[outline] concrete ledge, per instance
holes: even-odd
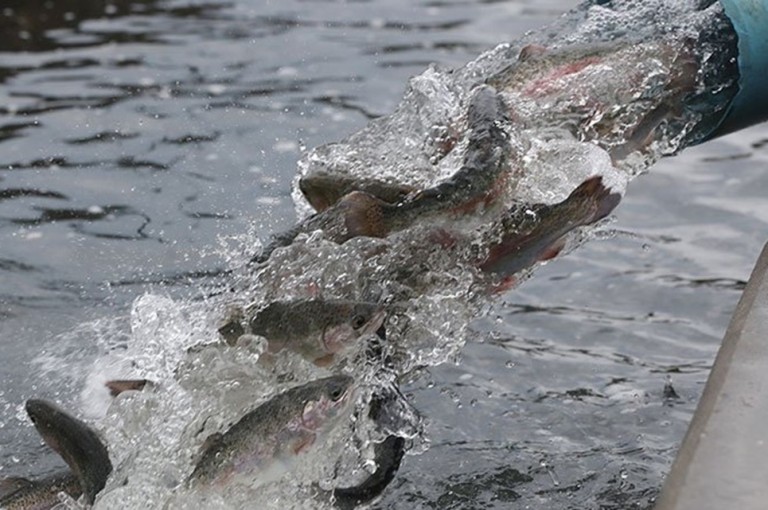
[[[764,510],[768,508],[768,244],[763,250],[732,318],[699,404],[654,510]]]

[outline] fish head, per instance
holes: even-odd
[[[354,379],[346,375],[337,375],[317,381],[317,392],[306,401],[302,413],[301,420],[302,428],[311,431],[316,431],[324,425],[341,416],[351,400],[354,392]]]
[[[362,336],[375,333],[381,326],[386,315],[383,305],[374,303],[356,302],[351,302],[340,305],[339,310],[342,320],[329,326],[323,331],[322,340],[324,350],[330,354],[339,352]]]

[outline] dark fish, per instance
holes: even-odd
[[[280,475],[273,470],[289,462],[310,447],[317,439],[319,435],[331,428],[336,423],[351,400],[350,395],[353,385],[353,378],[343,375],[337,375],[298,386],[277,395],[244,416],[224,433],[209,437],[205,442],[203,454],[188,480],[190,487],[222,487],[241,475],[248,482],[258,481],[264,483]]]
[[[92,504],[97,494],[103,489],[112,469],[107,450],[96,433],[86,424],[62,410],[52,403],[42,400],[29,400],[26,404],[26,412],[47,445],[57,452],[67,464],[71,471],[38,481],[31,481],[16,479],[0,485],[0,510],[43,510],[51,508],[59,503],[58,494],[64,492],[75,499],[83,495],[87,503]]]
[[[405,452],[405,440],[399,436],[390,435],[383,441],[374,445],[374,458],[377,466],[374,472],[360,484],[350,487],[333,489],[333,494],[336,507],[342,510],[352,510],[379,496],[394,478],[399,468]]]
[[[470,212],[481,205],[487,205],[493,201],[501,191],[501,186],[511,171],[509,138],[502,125],[508,121],[506,107],[501,98],[491,86],[480,86],[474,90],[467,109],[468,145],[462,166],[452,177],[433,187],[415,194],[396,206],[386,219],[390,231],[405,229],[417,220],[447,212],[462,214]]]

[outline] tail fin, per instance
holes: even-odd
[[[25,478],[15,477],[6,478],[0,479],[0,500],[7,496],[9,496],[19,490],[33,486],[33,482]]]
[[[92,504],[97,494],[103,489],[112,470],[112,465],[109,458],[107,449],[101,441],[96,432],[83,422],[67,413],[52,403],[42,400],[27,400],[26,410],[31,420],[47,445],[57,452],[67,464],[80,482],[88,504]]]
[[[110,380],[105,382],[105,385],[110,392],[111,397],[115,397],[126,391],[140,391],[150,382],[146,379],[122,379],[120,380]]]
[[[611,212],[620,202],[621,195],[613,192],[603,184],[601,176],[593,176],[583,182],[568,196],[566,200],[552,207],[567,207],[575,212],[581,212],[572,219],[580,226],[587,225],[595,222],[608,216]]]
[[[563,247],[564,236],[575,228],[593,223],[607,216],[619,203],[621,196],[604,186],[601,176],[595,176],[584,181],[562,202],[551,205],[536,204],[525,207],[518,207],[510,211],[508,216],[502,219],[500,224],[502,229],[500,241],[491,247],[485,259],[478,263],[478,267],[485,272],[495,273],[503,277],[511,276],[540,262],[555,257]],[[535,210],[535,219],[528,219],[526,210]]]
[[[394,207],[389,204],[366,192],[354,191],[345,196],[338,204],[342,209],[347,232],[343,239],[339,239],[338,242],[344,242],[349,239],[360,236],[377,237],[385,237],[389,232],[385,216],[387,211]]]

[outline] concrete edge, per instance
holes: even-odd
[[[731,320],[694,416],[666,481],[654,510],[726,510],[730,508],[742,510],[766,510],[768,499],[768,424],[763,420],[768,414],[768,396],[762,390],[768,388],[768,306],[768,243],[763,249]]]

